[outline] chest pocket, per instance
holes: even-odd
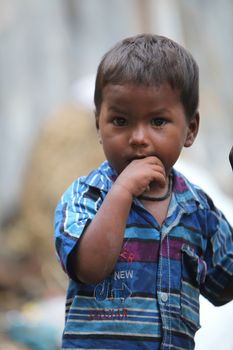
[[[181,316],[186,324],[190,331],[194,333],[200,328],[199,311],[199,305],[200,285],[205,282],[206,272],[206,264],[202,257],[197,254],[193,248],[186,244],[183,244],[181,249],[182,253],[182,268],[181,291]]]

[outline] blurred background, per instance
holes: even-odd
[[[1,349],[12,350],[59,350],[63,322],[65,293],[67,281],[56,260],[53,244],[53,215],[56,204],[61,194],[76,177],[83,175],[104,160],[95,132],[93,110],[93,95],[95,72],[102,55],[116,42],[125,37],[144,32],[151,32],[168,36],[188,48],[196,59],[200,68],[200,97],[201,129],[194,146],[184,152],[177,166],[195,182],[204,186],[232,223],[233,179],[228,159],[228,155],[233,142],[233,103],[232,92],[233,64],[233,2],[229,0],[69,0],[0,0],[0,160],[0,339]],[[196,334],[197,349],[233,350],[232,324],[233,320],[233,307],[231,303],[221,308],[215,308],[201,298],[202,307],[201,322],[204,328]]]

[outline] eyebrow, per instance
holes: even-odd
[[[111,112],[126,113],[126,111],[120,107],[116,106],[112,106],[108,107],[108,110]],[[169,111],[169,109],[164,108],[160,108],[162,109],[154,110],[151,111],[147,114],[150,115],[164,113],[170,112]]]
[[[118,107],[114,106],[110,106],[109,108],[108,106],[108,111],[113,112],[121,113],[125,113],[127,112],[122,109]]]
[[[160,109],[152,111],[149,113],[147,114],[150,115],[156,114],[156,115],[160,114],[169,113],[170,112],[169,109],[163,108]]]

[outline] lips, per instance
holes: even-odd
[[[134,160],[143,159],[149,156],[150,155],[137,155],[133,156],[127,159],[127,163],[129,164],[130,163]]]

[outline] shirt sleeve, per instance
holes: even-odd
[[[95,215],[102,202],[99,189],[86,184],[80,178],[73,183],[63,195],[55,210],[54,231],[54,238],[57,257],[64,271],[71,277],[71,273],[68,264],[68,258],[71,252],[77,244],[79,239]]]
[[[222,296],[224,288],[233,283],[233,229],[224,216],[222,212],[215,207],[211,199],[207,198],[210,205],[210,209],[207,215],[207,233],[208,237],[206,253],[204,258],[207,265],[207,272],[206,279],[201,292],[208,299],[215,305],[218,306],[222,305],[233,299],[233,294],[231,299],[225,301]]]

